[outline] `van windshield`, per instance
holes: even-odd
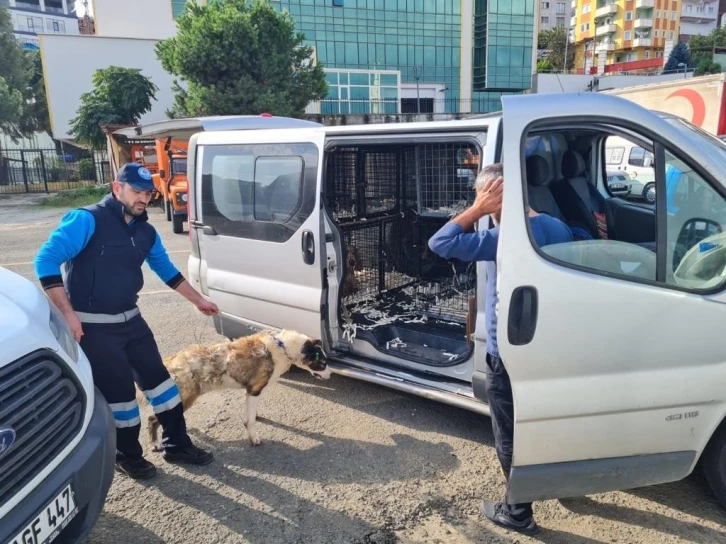
[[[711,153],[717,157],[719,161],[726,163],[726,144],[714,135],[696,126],[682,118],[668,116],[663,119],[683,132],[687,132],[687,135],[695,139],[707,149],[711,155]]]

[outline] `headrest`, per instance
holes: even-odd
[[[586,164],[584,159],[578,151],[568,150],[563,153],[561,170],[563,178],[573,178],[582,176],[586,170]]]
[[[539,186],[547,184],[551,181],[552,175],[548,162],[542,156],[536,155],[532,155],[526,159],[526,167],[527,183],[532,186]]]

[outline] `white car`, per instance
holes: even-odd
[[[0,428],[0,542],[46,544],[58,538],[65,542],[82,541],[100,516],[114,473],[115,451],[115,425],[108,404],[94,387],[89,361],[74,339],[64,318],[37,286],[15,273],[0,267]]]
[[[627,172],[615,170],[613,171],[608,170],[606,174],[607,178],[607,183],[610,194],[614,196],[626,197],[631,193],[632,183],[631,177]]]

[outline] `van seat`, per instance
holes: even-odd
[[[529,203],[530,207],[539,213],[545,213],[562,221],[562,214],[558,205],[548,185],[552,181],[553,177],[551,169],[546,159],[538,155],[532,155],[526,159],[526,174],[528,187]]]

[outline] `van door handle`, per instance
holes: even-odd
[[[510,345],[525,345],[531,342],[534,336],[536,328],[538,313],[538,298],[536,288],[529,286],[517,287],[512,294],[510,305],[508,324],[508,337]]]
[[[217,231],[212,227],[207,225],[203,227],[202,232],[206,235],[212,236],[216,236],[217,235]]]
[[[310,265],[314,264],[315,260],[315,251],[314,236],[312,232],[308,230],[305,230],[302,235],[302,248],[303,260],[306,264]]]

